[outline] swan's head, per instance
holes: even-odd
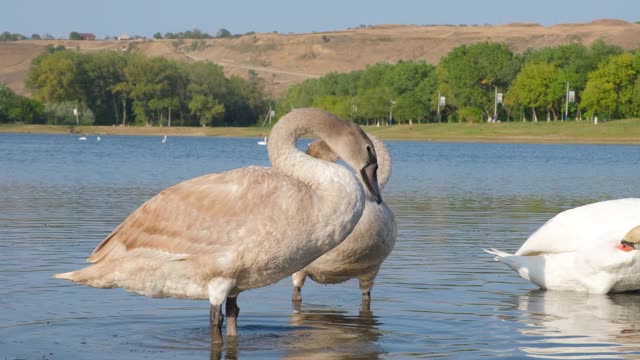
[[[336,162],[339,158],[331,148],[322,140],[316,140],[309,144],[306,153],[315,158],[323,160],[332,162]]]
[[[630,230],[623,238],[618,246],[618,248],[624,251],[630,251],[640,249],[640,225]]]
[[[362,181],[378,204],[382,203],[382,198],[377,178],[377,172],[378,166],[377,161],[377,157],[373,143],[366,134],[357,124],[349,122],[343,122],[344,126],[339,131],[337,130],[329,137],[325,139],[327,144],[339,158],[343,160],[351,167],[360,173]]]

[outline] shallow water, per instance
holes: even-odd
[[[266,149],[254,139],[198,138],[173,137],[162,145],[160,137],[88,137],[87,142],[67,135],[0,135],[0,359],[97,359],[308,358],[352,359],[361,358],[520,358],[525,356],[559,358],[640,358],[640,298],[638,294],[596,295],[540,291],[480,250],[490,246],[514,252],[530,233],[559,211],[591,202],[640,195],[640,146],[467,144],[412,142],[388,142],[394,160],[392,177],[383,196],[396,214],[399,232],[396,247],[383,266],[374,289],[371,311],[360,311],[357,281],[327,287],[308,281],[303,290],[302,309],[292,309],[290,280],[240,294],[239,337],[219,348],[209,345],[208,302],[167,299],[150,299],[118,289],[94,289],[51,278],[54,273],[78,269],[95,246],[135,208],[167,186],[192,177],[252,164],[267,165]]]

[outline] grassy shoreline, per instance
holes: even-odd
[[[430,141],[465,142],[531,143],[625,144],[640,144],[640,119],[625,119],[596,124],[588,121],[522,123],[518,122],[489,124],[485,123],[425,124],[382,126],[363,126],[365,130],[385,140]],[[0,125],[0,133],[78,134],[97,135],[192,136],[231,137],[261,137],[267,135],[268,129],[262,130],[256,127],[171,127],[133,127],[87,126],[72,127],[60,125]]]

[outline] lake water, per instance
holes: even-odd
[[[396,247],[383,266],[372,293],[371,312],[359,311],[360,295],[356,281],[327,287],[306,281],[301,311],[294,311],[290,301],[292,288],[289,280],[240,294],[239,338],[225,343],[222,350],[209,346],[208,301],[147,298],[118,289],[96,289],[50,278],[52,274],[81,268],[93,248],[135,208],[166,187],[191,177],[253,164],[268,165],[266,148],[252,139],[170,137],[165,145],[159,137],[89,137],[86,142],[69,135],[0,135],[0,359],[125,359],[284,358],[303,359],[506,358],[539,357],[562,358],[640,358],[640,294],[595,295],[539,291],[481,250],[489,246],[513,252],[538,227],[561,210],[600,200],[640,195],[640,146],[468,144],[416,142],[388,142],[393,158],[393,174],[383,196],[398,218],[398,238]]]

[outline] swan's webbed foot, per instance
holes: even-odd
[[[237,305],[237,297],[228,297],[226,301],[225,308],[226,315],[227,319],[226,332],[227,336],[237,336],[237,320],[240,310],[240,309]]]
[[[212,305],[210,309],[210,320],[211,342],[214,343],[223,343],[222,332],[222,325],[224,317],[221,310],[221,305]]]

